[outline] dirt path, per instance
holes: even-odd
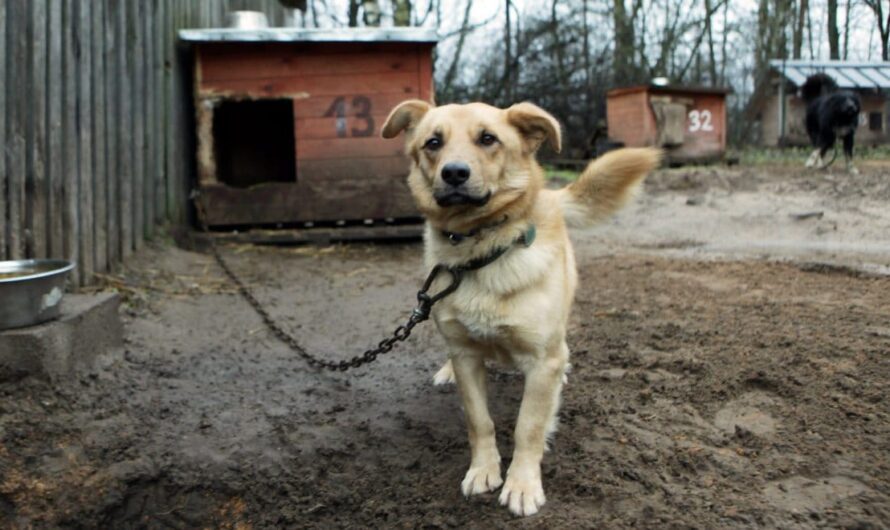
[[[443,359],[442,344],[432,325],[423,325],[407,344],[358,375],[315,374],[267,333],[253,311],[226,286],[210,257],[161,245],[142,252],[125,274],[127,346],[71,381],[53,385],[34,379],[0,381],[0,526],[87,528],[505,527],[536,528],[888,528],[890,509],[890,277],[858,273],[859,268],[832,267],[758,260],[726,261],[717,253],[675,256],[676,247],[622,242],[635,229],[624,216],[598,233],[579,236],[581,284],[570,332],[573,361],[553,449],[544,459],[546,507],[532,519],[514,520],[492,494],[465,500],[458,489],[469,458],[463,420],[454,388],[433,388],[429,380]],[[327,249],[230,247],[226,254],[284,325],[311,350],[351,356],[396,327],[413,303],[413,291],[422,279],[419,246],[355,245]],[[509,455],[522,381],[516,373],[498,369],[491,378],[492,409],[502,454]],[[656,205],[677,202],[686,191],[650,189],[644,200]],[[825,202],[841,211],[842,197]]]

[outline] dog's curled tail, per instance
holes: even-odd
[[[659,165],[663,154],[659,148],[626,148],[609,152],[591,162],[576,181],[561,190],[561,201],[567,224],[572,227],[585,227],[604,220],[624,206],[635,194],[645,176]]]

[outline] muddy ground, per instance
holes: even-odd
[[[576,237],[581,282],[569,335],[574,367],[565,390],[558,435],[543,465],[548,502],[537,516],[516,520],[489,494],[464,500],[458,488],[470,456],[455,388],[432,387],[429,380],[443,359],[442,341],[427,324],[393,353],[357,373],[331,375],[312,371],[267,332],[254,312],[234,293],[208,255],[182,250],[162,241],[151,245],[106,283],[123,294],[127,344],[65,381],[5,378],[0,384],[0,526],[46,528],[518,527],[523,528],[889,528],[890,512],[890,251],[886,234],[890,233],[890,170],[874,163],[853,180],[841,173],[806,174],[791,167],[676,169],[653,176],[640,200],[610,224]],[[375,342],[404,319],[422,276],[419,244],[283,248],[231,246],[224,253],[280,322],[309,348],[342,359]],[[499,368],[492,373],[491,404],[503,456],[511,455],[511,431],[520,400],[521,376]]]

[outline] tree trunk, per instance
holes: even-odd
[[[504,91],[506,102],[512,104],[512,46],[511,21],[511,0],[506,0],[505,5],[506,12],[505,31],[505,48],[504,69],[503,80],[505,89]]]
[[[447,96],[450,92],[457,72],[457,68],[460,60],[468,31],[471,9],[473,0],[466,0],[466,5],[464,11],[461,28],[455,50],[450,64],[443,81],[443,93]]]
[[[793,59],[802,59],[802,50],[804,37],[805,25],[807,18],[807,13],[809,9],[809,4],[808,0],[799,0],[798,13],[793,38]],[[850,2],[848,0],[848,7]]]
[[[613,18],[615,30],[613,64],[614,62],[614,80],[616,85],[632,82],[633,74],[634,41],[635,43],[633,20],[626,10],[624,0],[613,0]]]
[[[360,9],[360,0],[350,0],[349,4],[348,19],[348,27],[358,27],[358,17]],[[314,1],[313,3],[313,9],[314,7]],[[316,25],[317,28],[317,22]]]
[[[837,0],[828,0],[827,6],[828,31],[830,54],[830,59],[837,60],[840,58],[839,49],[839,34],[837,24]]]
[[[885,12],[884,0],[862,0],[873,12],[875,16],[881,42],[881,48],[882,60],[886,61],[890,60],[890,49],[888,49],[888,41],[890,41],[890,4],[886,8],[887,12]]]
[[[411,25],[411,18],[412,6],[410,0],[393,0],[393,22],[396,27],[406,27]]]
[[[381,20],[381,13],[378,0],[363,0],[362,5],[363,21],[366,26],[373,27],[379,27]]]
[[[704,0],[706,21],[705,19],[708,45],[709,63],[709,79],[711,86],[717,86],[717,68],[714,49],[714,42],[712,30],[712,19],[713,13],[712,11],[711,0]]]

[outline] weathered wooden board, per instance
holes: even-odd
[[[79,2],[75,0],[64,0],[62,23],[63,39],[62,47],[63,53],[63,104],[63,136],[63,163],[61,167],[63,200],[62,208],[64,253],[65,258],[79,264],[80,234],[78,192],[79,184],[77,106],[77,80],[78,76],[76,51],[78,46],[77,33],[78,12],[76,8]],[[70,280],[77,282],[80,273],[70,275]]]
[[[103,110],[105,115],[105,161],[106,175],[104,185],[106,200],[106,249],[109,267],[121,259],[121,216],[119,186],[121,175],[119,163],[121,157],[120,150],[124,148],[119,136],[123,133],[120,125],[121,103],[120,80],[122,76],[122,66],[119,61],[120,35],[118,29],[118,20],[120,8],[120,0],[115,0],[107,3],[103,12],[104,37],[103,48],[103,58],[105,71],[104,88],[105,97]]]
[[[7,212],[8,197],[5,191],[8,185],[8,177],[6,169],[6,160],[5,153],[0,153],[0,260],[7,260],[7,240],[9,230]],[[7,41],[6,37],[7,15],[7,2],[0,2],[0,81],[5,85],[7,78]],[[0,108],[4,116],[0,121],[0,145],[6,146],[6,92],[5,86],[0,88]]]
[[[28,28],[31,24],[27,2],[13,2],[8,5],[8,24],[7,28],[10,47],[7,58],[9,70],[5,86],[9,89],[7,118],[9,121],[5,146],[7,178],[7,211],[9,232],[8,243],[8,256],[13,259],[20,259],[26,257],[26,241],[28,233],[26,219],[26,176],[28,155],[26,137],[28,126],[28,98],[20,95],[28,95],[28,78],[27,71],[29,51]]]
[[[91,41],[92,65],[92,76],[91,80],[92,98],[91,106],[93,148],[92,152],[93,168],[92,184],[94,209],[93,221],[94,229],[94,266],[97,273],[108,269],[107,241],[107,189],[106,184],[108,177],[106,162],[106,121],[105,110],[107,103],[105,95],[105,56],[104,52],[105,42],[105,3],[95,2],[92,11],[92,37]]]
[[[121,257],[126,258],[133,252],[134,238],[139,236],[134,232],[135,212],[133,207],[134,169],[133,99],[132,95],[134,62],[134,37],[132,32],[133,10],[134,1],[130,0],[120,0],[117,23],[115,29],[118,46],[117,63],[119,75],[119,104],[117,117],[119,126],[118,167],[119,177],[118,200],[120,211],[120,241]]]
[[[92,21],[91,12],[92,2],[78,2],[77,38],[78,78],[77,94],[78,144],[78,201],[77,210],[80,226],[79,270],[81,282],[86,283],[92,281],[95,270],[94,263],[94,230],[93,175],[92,155],[93,147],[91,102],[92,104],[91,81],[92,58],[91,53]]]
[[[48,212],[47,253],[51,258],[66,258],[64,223],[65,145],[64,128],[65,106],[65,72],[63,68],[63,18],[64,0],[49,0],[47,8],[47,28],[57,28],[53,31],[46,31],[47,44],[47,126],[48,142],[47,165],[48,197],[47,208]]]
[[[403,94],[405,98],[419,98],[418,76],[416,72],[402,73],[393,73],[385,72],[380,73],[308,76],[299,78],[286,78],[255,80],[223,80],[204,83],[201,90],[202,95],[232,97],[277,97],[286,96],[298,99],[319,96],[348,96],[355,95],[357,90],[362,94],[385,93]]]
[[[388,116],[389,112],[400,103],[410,98],[401,93],[360,93],[347,96],[331,96],[294,99],[294,114],[296,119],[330,118],[332,122],[339,112],[345,117],[370,114]],[[367,106],[361,101],[359,97],[368,99]],[[343,98],[343,104],[339,104],[338,98]]]
[[[27,171],[29,196],[26,202],[28,232],[30,235],[27,250],[28,255],[39,258],[47,258],[47,241],[46,234],[47,224],[48,190],[46,176],[47,143],[46,124],[47,85],[46,80],[47,40],[37,36],[45,30],[46,25],[47,5],[42,2],[34,2],[29,5],[31,22],[28,28],[30,48],[29,59],[30,63],[28,69],[30,73],[29,89],[30,103],[28,111],[30,118],[27,141],[29,150]]]
[[[412,48],[406,51],[404,46],[379,50],[351,50],[341,45],[328,48],[320,46],[269,44],[220,44],[216,45],[202,45],[200,49],[200,77],[203,83],[230,80],[247,80],[285,78],[298,78],[306,76],[396,72],[419,72],[419,58]]]

